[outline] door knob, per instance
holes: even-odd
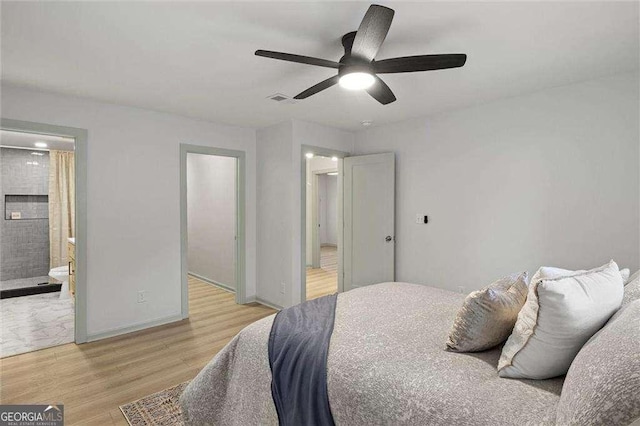
[[[386,236],[385,241],[387,242],[391,242],[393,238],[391,237],[393,236]]]

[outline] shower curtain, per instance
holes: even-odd
[[[67,265],[68,260],[67,251],[67,239],[75,236],[75,168],[73,152],[51,150],[49,168],[49,193],[48,197],[49,219],[50,264],[51,268]]]

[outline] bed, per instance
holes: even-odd
[[[332,415],[336,424],[361,425],[388,424],[417,424],[496,425],[555,424],[556,411],[564,378],[544,380],[516,380],[499,378],[496,369],[501,347],[479,353],[463,354],[445,351],[445,345],[450,327],[465,296],[460,294],[421,285],[394,282],[374,285],[339,294],[335,309],[335,320],[327,361],[327,390]],[[271,393],[271,374],[268,352],[268,342],[274,316],[269,316],[245,328],[214,358],[186,388],[180,401],[187,424],[258,425],[279,424]]]

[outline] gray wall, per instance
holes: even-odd
[[[0,281],[48,275],[49,269],[49,235],[48,206],[47,202],[49,173],[49,153],[45,152],[6,148],[0,148],[1,188],[3,214],[0,220],[1,251],[0,262]],[[11,211],[21,212],[22,220],[10,220]]]
[[[597,267],[613,259],[634,271],[640,267],[639,111],[638,74],[633,73],[555,88],[461,110],[374,128],[357,134],[356,150],[358,154],[395,151],[397,160],[396,219],[396,280],[427,284],[457,291],[459,285],[468,291],[479,288],[509,273],[527,270],[532,273],[542,265],[576,269]],[[429,224],[415,224],[415,214],[429,214]]]

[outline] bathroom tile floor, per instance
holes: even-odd
[[[39,276],[41,277],[24,278],[2,281],[0,281],[0,291],[14,289],[19,288],[23,288],[36,286],[43,283],[57,282],[51,278],[47,276]]]
[[[72,342],[74,341],[74,304],[72,299],[59,299],[60,292],[10,298],[0,300],[0,358]]]

